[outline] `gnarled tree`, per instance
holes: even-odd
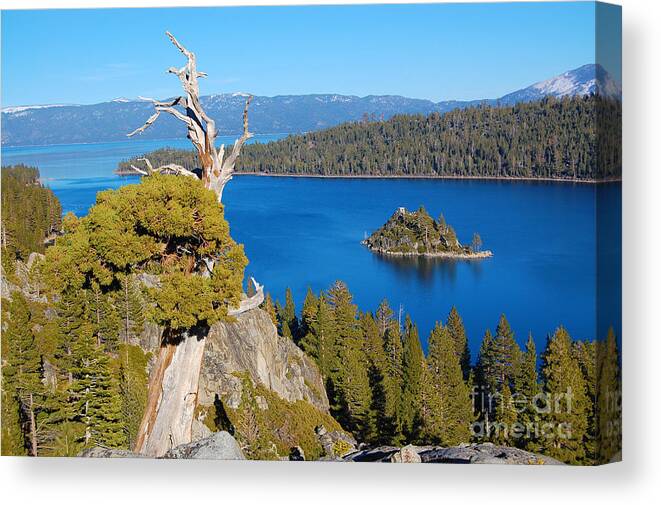
[[[151,456],[163,455],[170,447],[191,441],[191,430],[205,340],[204,335],[181,332],[174,337],[168,334],[164,339],[150,381],[147,408],[137,437],[135,450]],[[127,135],[130,137],[142,133],[154,123],[163,112],[169,114],[186,124],[188,138],[196,149],[200,165],[200,171],[190,171],[176,164],[153,167],[148,159],[143,159],[146,168],[132,167],[138,173],[147,177],[157,173],[199,178],[205,187],[215,193],[218,204],[222,201],[223,190],[233,175],[236,161],[244,144],[252,135],[248,128],[248,110],[252,96],[247,98],[243,114],[243,132],[235,142],[230,152],[226,154],[224,144],[216,149],[215,144],[218,133],[215,122],[201,106],[198,80],[208,74],[198,71],[195,54],[182,46],[170,32],[165,32],[171,41],[188,60],[181,68],[171,67],[168,72],[174,74],[180,79],[185,94],[170,101],[160,101],[149,98],[144,99],[153,103],[155,111],[142,126]],[[263,287],[253,280],[255,294],[251,297],[240,301],[238,307],[230,307],[227,312],[229,317],[258,306],[263,300]],[[199,275],[212,277],[216,260],[211,257],[203,257],[204,267]]]
[[[167,102],[160,101],[150,98],[142,98],[153,103],[155,111],[142,126],[127,135],[130,137],[142,133],[154,123],[162,113],[168,113],[184,123],[187,129],[187,135],[196,149],[201,166],[200,177],[206,188],[213,190],[217,196],[218,202],[221,202],[224,187],[233,175],[236,161],[245,142],[254,135],[248,130],[248,108],[253,96],[247,98],[243,114],[243,133],[235,142],[231,152],[226,156],[224,143],[216,150],[215,143],[218,133],[214,120],[208,116],[201,105],[198,78],[207,77],[206,73],[198,71],[195,54],[182,46],[170,32],[165,32],[171,41],[183,54],[187,59],[187,63],[181,68],[171,67],[167,71],[178,76],[182,84],[185,94]],[[155,168],[146,160],[147,169],[142,169],[132,166],[136,172],[145,175],[156,172],[194,176],[198,175],[178,165],[170,164]]]

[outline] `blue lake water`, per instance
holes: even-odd
[[[285,287],[292,287],[299,310],[308,286],[316,291],[327,288],[337,279],[345,280],[361,310],[374,310],[384,296],[396,311],[401,304],[418,325],[424,342],[435,321],[445,317],[452,305],[456,305],[466,324],[473,356],[477,353],[485,328],[494,328],[501,313],[505,313],[522,345],[531,331],[541,350],[549,333],[562,323],[575,338],[589,339],[602,338],[610,324],[621,334],[620,293],[621,289],[620,226],[621,185],[455,180],[369,179],[336,179],[236,176],[225,190],[224,201],[234,239],[244,244],[250,263],[246,271],[257,278],[275,298],[283,299]],[[45,183],[54,190],[66,210],[82,216],[93,202],[97,191],[137,182],[137,178],[121,178],[111,174],[120,160],[164,146],[189,148],[186,141],[131,141],[100,144],[2,148],[2,165],[24,163],[39,167]],[[481,261],[464,261],[421,259],[390,259],[375,255],[359,244],[364,235],[381,226],[397,207],[418,208],[422,203],[434,217],[442,212],[463,242],[469,242],[474,231],[480,232],[485,248],[493,250],[494,257]],[[614,216],[607,245],[601,244],[600,277],[597,273],[597,196],[600,212],[606,209]],[[261,136],[256,141],[275,140],[278,136]],[[597,304],[597,283],[604,296]]]

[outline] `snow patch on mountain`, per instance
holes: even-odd
[[[547,80],[534,84],[529,88],[543,95],[551,95],[559,98],[564,96],[585,95],[593,93],[597,93],[609,97],[618,97],[622,94],[619,86],[605,70],[600,65],[588,64]]]
[[[46,105],[39,105],[17,106],[11,106],[2,108],[2,113],[6,113],[13,114],[26,111],[38,109],[45,109],[59,107],[72,106],[76,106],[72,104],[48,104]]]

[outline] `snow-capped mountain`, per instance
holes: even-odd
[[[503,104],[509,104],[524,101],[533,101],[549,96],[560,98],[566,96],[597,94],[611,98],[621,98],[621,89],[619,85],[601,65],[595,64],[588,64],[554,77],[534,84],[528,87],[501,97],[498,101]]]
[[[501,98],[469,101],[446,101],[436,102],[393,95],[359,97],[351,95],[325,94],[267,96],[254,96],[250,110],[251,130],[256,133],[293,133],[323,129],[343,122],[361,120],[365,114],[378,118],[388,118],[396,114],[444,112],[479,104],[504,105],[536,100],[549,96],[559,97],[597,93],[610,97],[621,98],[621,88],[600,65],[589,64],[506,95]],[[126,139],[126,133],[140,126],[152,114],[153,106],[149,101],[120,97],[108,102],[90,105],[41,105],[9,107],[2,109],[2,145],[37,145],[100,142]],[[247,92],[236,92],[201,96],[202,104],[210,115],[218,120],[221,135],[234,135],[242,130],[242,113]],[[143,134],[143,138],[168,138],[183,137],[185,133],[182,123],[166,114]]]

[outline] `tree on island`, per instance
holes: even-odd
[[[476,232],[474,232],[472,239],[471,246],[471,250],[475,253],[479,252],[481,249],[482,245],[482,241],[480,235]]]

